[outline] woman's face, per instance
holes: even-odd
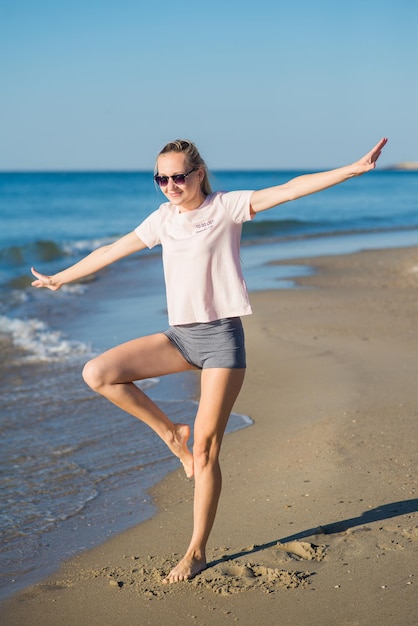
[[[202,203],[205,197],[201,189],[201,182],[204,174],[202,168],[198,168],[187,176],[184,184],[176,184],[171,177],[176,174],[187,174],[192,169],[188,164],[184,153],[171,152],[159,156],[157,161],[158,175],[169,177],[166,185],[160,187],[162,192],[171,203],[185,210],[194,210]]]

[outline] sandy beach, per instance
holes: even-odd
[[[160,512],[152,519],[63,564],[54,575],[1,603],[3,626],[136,626],[190,623],[205,626],[221,624],[323,626],[415,626],[418,622],[417,374],[418,251],[415,247],[297,261],[315,268],[315,274],[297,280],[301,288],[252,294],[253,315],[245,319],[249,371],[235,410],[251,417],[255,425],[226,436],[221,457],[224,485],[216,523],[209,542],[209,568],[190,582],[166,586],[160,582],[186,548],[191,530],[193,484],[178,468],[152,492]]]

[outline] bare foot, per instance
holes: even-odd
[[[190,427],[186,424],[174,424],[174,431],[172,440],[166,444],[170,449],[180,460],[184,468],[187,477],[189,478],[193,477],[194,473],[193,455],[188,448],[187,443],[190,436]]]
[[[205,557],[198,559],[192,556],[188,558],[187,554],[168,575],[167,577],[162,580],[163,584],[169,584],[189,580],[194,577],[202,571],[206,569],[207,565]]]

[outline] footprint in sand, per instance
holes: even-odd
[[[198,578],[194,579],[194,584],[199,587],[209,588],[214,592],[223,595],[229,595],[238,593],[246,590],[259,589],[267,594],[282,588],[289,588],[304,587],[308,582],[311,572],[292,572],[249,563],[243,564],[237,561],[230,561],[230,562],[218,565],[202,572]]]
[[[292,556],[296,556],[304,560],[311,560],[320,561],[324,558],[326,551],[326,547],[321,545],[315,545],[308,542],[291,541],[286,543],[278,543],[276,548],[285,552]]]

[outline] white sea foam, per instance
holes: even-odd
[[[82,342],[69,340],[65,338],[61,332],[52,330],[43,322],[37,319],[14,319],[4,316],[0,316],[0,332],[11,335],[14,345],[25,352],[19,358],[24,361],[61,361],[71,357],[82,355],[91,354],[91,347]]]
[[[112,243],[115,239],[115,237],[112,238],[108,237],[101,238],[96,238],[79,240],[71,242],[68,242],[63,245],[63,250],[66,254],[70,256],[74,256],[80,254],[86,254],[92,251],[101,246],[106,245]]]
[[[63,285],[61,289],[63,291],[61,292],[77,295],[82,295],[86,292],[88,288],[86,284],[74,283],[76,284],[71,284]]]

